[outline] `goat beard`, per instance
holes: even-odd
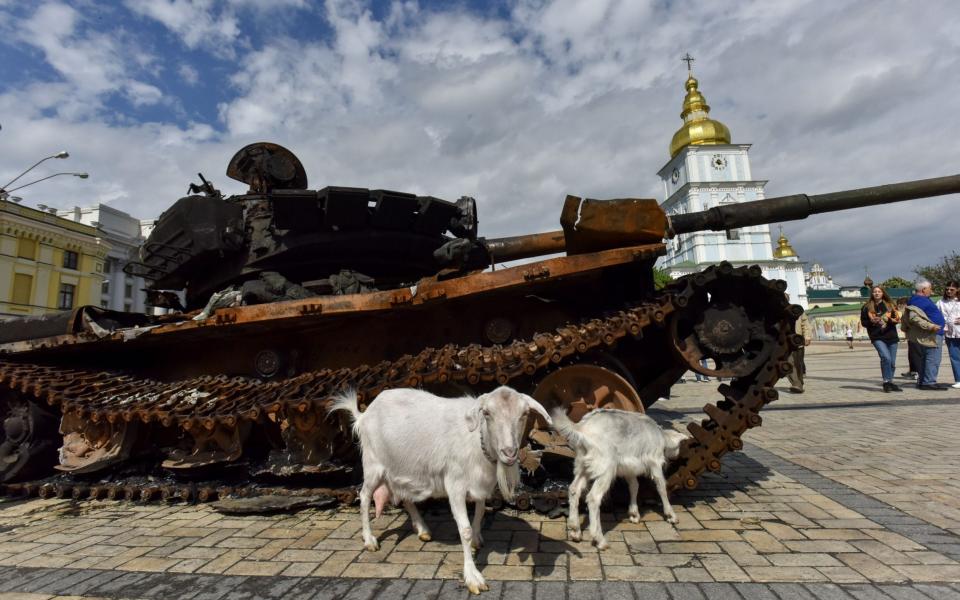
[[[514,501],[516,489],[519,483],[520,479],[519,461],[509,466],[504,464],[503,462],[497,461],[496,468],[497,481],[501,494],[506,501],[510,502]]]

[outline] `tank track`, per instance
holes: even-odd
[[[671,314],[684,309],[694,296],[720,279],[732,278],[749,293],[767,296],[765,319],[776,324],[777,337],[769,359],[758,369],[718,388],[724,400],[703,407],[707,418],[687,426],[692,437],[684,443],[668,477],[668,489],[695,489],[703,471],[719,471],[723,454],[742,449],[741,434],[763,422],[758,411],[778,397],[773,385],[791,370],[786,357],[802,342],[792,331],[797,312],[783,301],[784,282],[763,280],[758,267],[733,267],[726,262],[682,279],[665,288],[657,302],[644,304],[581,323],[562,326],[552,334],[543,333],[505,346],[447,345],[371,366],[313,371],[285,380],[267,382],[245,377],[207,376],[172,382],[161,382],[120,374],[0,360],[0,383],[84,419],[149,423],[212,430],[218,425],[234,427],[243,420],[255,421],[325,407],[333,395],[347,388],[356,389],[362,409],[383,390],[395,387],[413,387],[433,383],[458,382],[474,385],[485,381],[506,384],[520,376],[530,376],[573,357],[613,344],[627,336],[642,337],[645,328],[662,326]],[[229,495],[253,495],[257,493],[324,493],[348,502],[356,496],[354,487],[301,490],[267,489],[256,485],[231,487],[190,484],[136,485],[122,483],[91,484],[65,481],[6,484],[1,491],[7,495],[38,495],[42,497],[206,501]],[[552,507],[566,498],[566,489],[547,491],[525,490],[520,493],[516,504],[519,509]]]

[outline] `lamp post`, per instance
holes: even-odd
[[[26,170],[21,173],[16,177],[1,187],[0,190],[6,190],[7,187],[22,177],[37,166],[49,159],[65,159],[69,157],[69,153],[64,150],[50,156],[48,156],[38,161]]]
[[[10,189],[0,189],[0,192],[7,193],[18,190],[54,177],[64,175],[71,175],[83,179],[87,179],[90,175],[85,172],[59,172],[30,182]]]

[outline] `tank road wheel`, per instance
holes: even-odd
[[[49,471],[56,462],[57,442],[56,417],[37,405],[22,398],[11,391],[5,391],[0,399],[0,482],[11,482],[40,476]]]
[[[734,270],[727,262],[718,267],[712,267],[703,272],[683,278],[678,284],[677,305],[683,307],[672,315],[669,327],[673,348],[690,369],[714,377],[743,377],[755,372],[769,361],[777,345],[779,321],[786,303],[783,295],[782,282],[769,282],[750,269],[743,267]],[[713,359],[716,364],[715,368],[705,368],[700,365],[701,358]]]
[[[113,423],[103,419],[96,421],[79,416],[74,413],[68,413],[61,418],[60,431],[63,437],[63,445],[60,452],[60,464],[54,468],[62,471],[80,474],[95,472],[122,462],[129,458],[133,444],[137,438],[138,421],[129,422],[119,419]]]
[[[573,364],[553,371],[542,380],[533,392],[533,397],[549,411],[556,407],[563,407],[572,421],[577,422],[590,411],[599,408],[609,408],[644,413],[643,405],[634,387],[622,376],[607,368],[591,364]],[[575,455],[563,436],[547,428],[542,418],[538,417],[529,424],[528,438],[543,446],[543,451],[536,451],[527,447],[522,450],[521,463],[526,471],[531,472],[538,467],[543,453],[571,458]]]

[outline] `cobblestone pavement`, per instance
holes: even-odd
[[[673,498],[680,522],[674,526],[664,521],[655,503],[644,507],[642,523],[630,524],[617,497],[604,517],[610,548],[601,553],[587,542],[568,541],[563,519],[506,510],[488,515],[484,527],[485,545],[476,560],[492,588],[485,598],[635,598],[753,598],[960,599],[960,483],[960,455],[952,442],[960,437],[960,391],[924,392],[905,386],[904,393],[881,393],[878,360],[872,348],[862,345],[853,350],[822,343],[809,349],[806,394],[786,394],[762,413],[764,425],[747,433],[745,451],[725,458],[723,472],[703,478],[700,489]],[[425,543],[416,539],[403,512],[393,510],[373,523],[383,545],[376,554],[362,551],[357,508],[303,511],[287,515],[232,517],[203,506],[33,499],[0,503],[0,599],[75,596],[118,598],[378,598],[465,597],[459,582],[462,555],[453,522],[441,504],[426,512],[435,540]],[[716,401],[715,382],[675,385],[673,397],[657,404],[651,415],[676,425],[701,418],[704,401]],[[950,377],[947,362],[940,372]]]

